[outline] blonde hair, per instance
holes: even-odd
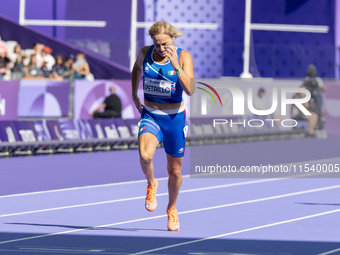
[[[149,30],[149,35],[152,37],[159,34],[167,34],[171,37],[176,37],[174,38],[180,37],[184,34],[176,28],[172,26],[168,23],[163,21],[159,21],[155,23],[154,23]]]

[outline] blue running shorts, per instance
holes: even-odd
[[[186,135],[188,127],[186,125],[186,112],[183,108],[174,110],[158,110],[148,107],[144,107],[142,111],[141,117],[141,121],[139,123],[139,136],[144,133],[150,133],[156,136],[160,144],[163,139],[163,145],[166,153],[174,157],[183,157],[185,152]]]

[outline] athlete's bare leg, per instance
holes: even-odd
[[[181,171],[183,159],[183,157],[173,157],[167,154],[167,169],[169,176],[168,182],[169,202],[167,209],[174,208],[176,208],[176,204],[179,192],[182,182],[182,176]]]
[[[157,185],[156,180],[154,177],[154,173],[153,162],[152,160],[156,149],[158,144],[159,144],[158,140],[155,135],[154,135],[150,133],[143,133],[138,137],[139,149],[140,161],[143,172],[147,180],[148,184],[148,186],[155,186]]]

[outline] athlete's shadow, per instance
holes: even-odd
[[[4,224],[22,225],[29,226],[48,227],[56,227],[74,229],[93,230],[105,230],[124,231],[136,232],[141,231],[168,231],[165,229],[155,229],[131,228],[124,228],[104,227],[100,227],[82,226],[62,225],[51,224],[47,224],[27,223],[6,223]]]
[[[333,203],[312,203],[300,202],[296,202],[295,204],[310,205],[319,205],[334,206],[340,206],[340,204],[336,203],[331,204]]]

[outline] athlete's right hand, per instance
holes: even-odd
[[[144,105],[142,105],[138,96],[134,96],[136,97],[133,97],[133,101],[137,109],[141,114],[142,112],[142,108],[143,110]]]

